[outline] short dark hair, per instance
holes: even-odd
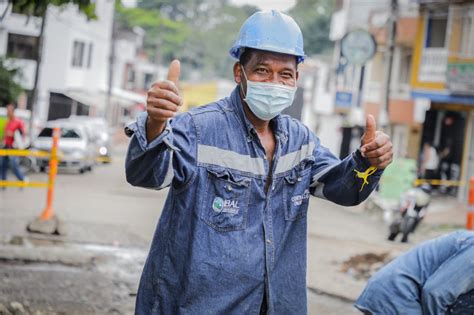
[[[242,50],[239,60],[239,62],[244,68],[251,59],[254,53],[260,51],[257,49],[245,47],[240,49]],[[298,67],[298,59],[295,55],[296,70]]]
[[[248,63],[251,58],[252,54],[254,50],[255,49],[249,48],[241,48],[242,52],[239,59],[240,64],[245,67],[247,63]]]

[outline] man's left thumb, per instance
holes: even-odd
[[[364,142],[366,143],[372,140],[376,137],[376,124],[375,119],[372,115],[368,114],[366,120],[366,124],[365,133],[363,137]]]

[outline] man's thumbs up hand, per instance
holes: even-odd
[[[364,135],[362,137],[363,145],[366,143],[370,142],[372,140],[376,137],[376,124],[375,120],[373,116],[369,114],[366,118],[366,126]]]
[[[383,169],[391,163],[393,157],[392,144],[388,135],[380,131],[376,131],[376,123],[374,118],[372,115],[368,115],[366,121],[366,125],[365,132],[361,140],[361,146],[360,150],[362,155],[370,161],[371,165],[376,167],[380,169]]]
[[[180,62],[177,60],[173,60],[170,64],[168,72],[167,80],[161,81],[154,83],[147,93],[147,111],[148,115],[147,124],[147,139],[149,143],[152,140],[162,133],[166,125],[167,120],[175,116],[179,108],[182,104],[182,99],[179,94],[177,86],[180,74]]]
[[[172,81],[177,87],[178,83],[180,74],[180,64],[179,60],[175,59],[170,64],[167,77],[167,80]]]

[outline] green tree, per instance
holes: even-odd
[[[96,19],[97,17],[95,13],[95,5],[94,1],[88,0],[9,0],[10,3],[12,3],[17,12],[20,12],[26,15],[33,15],[42,17],[45,13],[49,5],[59,6],[60,7],[69,4],[74,4],[78,6],[79,10],[83,13],[90,19]]]
[[[193,36],[186,43],[182,52],[183,58],[194,62],[194,69],[200,70],[204,77],[230,77],[232,74],[232,66],[235,61],[230,57],[228,52],[238,35],[241,26],[246,19],[259,9],[253,6],[248,6],[238,7],[227,3],[213,9],[213,13],[211,17],[208,12],[203,12],[201,16],[203,21],[198,25],[193,26]]]
[[[5,65],[5,60],[0,59],[0,106],[4,106],[10,102],[17,100],[22,91],[21,86],[14,80],[17,75],[19,75],[19,70],[10,68]]]
[[[118,7],[119,19],[119,25],[126,27],[140,26],[148,32],[145,38],[145,49],[150,57],[161,56],[156,61],[165,64],[175,58],[180,58],[183,69],[182,73],[184,78],[194,70],[201,72],[203,77],[210,78],[217,76],[229,76],[233,60],[228,55],[228,50],[235,39],[244,20],[258,9],[253,6],[236,7],[225,0],[182,0],[178,1],[166,0],[139,0],[136,8],[130,8]]]
[[[129,29],[135,26],[143,28],[147,33],[145,39],[144,46],[145,50],[152,60],[160,62],[162,58],[167,62],[176,57],[176,51],[180,50],[183,44],[187,39],[190,33],[190,29],[186,23],[170,19],[162,15],[157,8],[143,8],[139,7],[133,8],[125,8],[118,2],[116,7],[117,13],[117,21],[119,29]]]
[[[334,0],[298,0],[296,4],[289,12],[289,13],[298,23],[302,31],[304,39],[305,53],[308,55],[327,53],[333,48],[333,43],[329,40],[329,35],[331,19],[331,15],[334,10]]]

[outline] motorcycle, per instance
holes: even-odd
[[[418,187],[415,187],[407,191],[402,198],[398,210],[399,215],[392,222],[389,227],[389,233],[388,240],[393,241],[395,240],[398,234],[402,234],[401,242],[408,242],[409,234],[414,232],[417,227],[423,219],[426,214],[427,208],[431,200],[431,188],[429,184],[424,184]]]

